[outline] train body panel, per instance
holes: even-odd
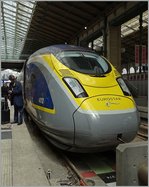
[[[120,142],[117,138],[121,138],[128,142],[134,138],[138,129],[139,123],[139,118],[135,103],[129,91],[120,76],[120,75],[110,63],[104,58],[98,56],[90,50],[88,50],[74,46],[62,45],[42,49],[38,51],[29,58],[24,68],[24,92],[25,108],[29,114],[52,143],[62,149],[81,152],[100,151],[114,147]]]
[[[42,131],[43,131],[48,134],[50,133],[53,137],[59,136],[57,137],[63,136],[63,135],[65,131],[65,139],[61,137],[61,138],[60,142],[73,144],[74,128],[73,118],[72,117],[73,113],[76,109],[76,107],[72,104],[70,104],[71,102],[63,90],[61,86],[58,85],[62,84],[57,79],[53,77],[52,73],[48,72],[51,71],[48,66],[45,66],[45,65],[41,59],[40,58],[40,62],[38,58],[39,63],[38,61],[35,65],[33,62],[29,63],[27,68],[26,69],[26,73],[30,75],[25,81],[26,83],[25,89],[25,93],[29,93],[32,95],[26,95],[26,100],[27,102],[26,107],[31,115],[35,118],[37,123],[40,122],[39,126],[41,127]],[[50,90],[49,95],[45,95],[47,88]],[[32,74],[36,80],[34,83],[31,79]],[[31,67],[33,63],[36,68],[35,68],[31,70]],[[46,103],[51,103],[52,102],[53,103],[49,105],[47,104],[46,106]],[[46,102],[47,98],[51,99]],[[44,126],[48,126],[49,132],[46,127]],[[44,76],[41,79],[40,75]],[[44,85],[43,84],[46,79],[46,81]]]
[[[113,113],[110,111],[99,111],[85,112],[81,110],[76,111],[74,115],[75,127],[75,132],[76,138],[75,136],[76,143],[75,141],[76,146],[81,147],[85,147],[89,146],[94,148],[94,146],[97,147],[101,145],[102,148],[105,142],[104,147],[107,147],[111,145],[111,143],[116,145],[119,143],[118,139],[119,135],[124,141],[128,142],[132,140],[136,134],[136,129],[138,128],[139,118],[135,110],[131,109],[133,110],[118,111],[114,111]],[[81,141],[81,139],[83,140],[85,141]]]
[[[110,111],[111,113],[115,110],[117,110],[117,109],[121,111],[129,109],[133,109],[136,108],[134,104],[134,102],[131,98],[127,97],[127,98],[123,96],[115,94],[105,94],[107,93],[103,94],[88,98],[81,103],[80,107],[84,110],[88,110],[92,111],[97,110]],[[114,88],[115,90],[117,89],[115,88]],[[108,91],[108,88],[107,89]]]

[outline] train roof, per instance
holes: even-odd
[[[57,44],[59,45],[54,45],[50,46],[40,49],[31,55],[31,57],[35,56],[36,55],[48,53],[53,53],[51,54],[55,55],[60,52],[67,51],[85,51],[94,52],[94,51],[88,48],[86,48],[79,46],[64,44]]]

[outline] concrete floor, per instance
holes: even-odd
[[[61,161],[50,148],[50,146],[42,140],[42,137],[36,138],[37,137],[32,137],[28,130],[27,125],[24,123],[20,125],[8,123],[8,124],[1,125],[1,179],[0,186],[52,186],[57,185],[59,180],[66,178],[68,172],[64,165],[63,165]],[[11,111],[11,115],[10,120],[13,121],[13,107],[10,107]],[[47,171],[51,171],[50,180],[47,179]]]
[[[1,143],[2,149],[2,177],[1,186],[19,186],[17,185],[24,186],[44,186],[42,185],[47,186],[49,185],[48,181],[46,177],[40,161],[37,154],[36,154],[32,141],[28,132],[25,124],[24,124],[20,126],[15,125],[10,128],[9,127],[9,131],[5,129],[4,131],[2,128],[2,135],[5,131],[5,133],[11,132],[13,138],[9,137],[5,139],[2,138]]]

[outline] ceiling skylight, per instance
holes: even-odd
[[[23,48],[26,37],[33,13],[35,8],[36,2],[34,1],[27,2],[21,1],[23,2],[9,1],[2,1],[1,4],[1,35],[2,39],[1,50],[1,59],[4,60],[8,59],[10,60],[19,59],[21,52]]]

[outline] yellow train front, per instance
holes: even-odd
[[[79,152],[101,151],[113,148],[119,144],[121,140],[128,142],[132,140],[136,135],[140,122],[138,112],[134,101],[131,94],[121,76],[111,64],[103,57],[98,55],[91,50],[76,46],[66,45],[56,45],[41,49],[34,53],[29,59],[25,65],[24,70],[24,91],[25,107],[28,113],[44,133],[47,138],[56,146],[64,150]]]

